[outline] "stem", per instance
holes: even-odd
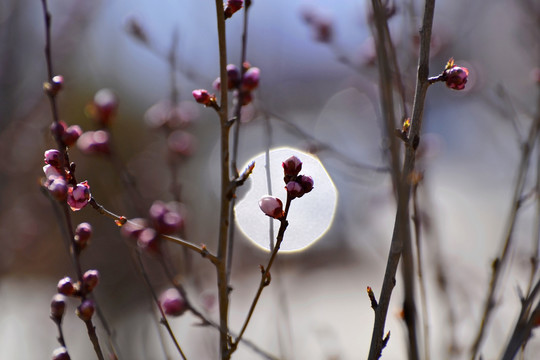
[[[87,328],[88,335],[93,345],[94,349],[95,352],[99,360],[104,360],[104,358],[99,342],[95,329],[95,327],[93,324],[91,319],[84,322]]]
[[[416,152],[420,139],[424,103],[428,87],[429,59],[429,49],[435,4],[435,0],[426,0],[424,11],[423,24],[420,30],[420,54],[418,62],[418,66],[416,86],[409,137],[406,147],[406,151],[398,193],[398,206],[392,239],[378,307],[375,310],[375,318],[369,355],[368,359],[373,360],[380,358],[384,343],[383,334],[392,291],[395,285],[395,276],[403,248],[403,236],[408,235],[410,240],[409,208],[410,188],[409,178],[414,168]]]
[[[266,268],[261,267],[262,274],[258,289],[249,310],[241,330],[233,343],[231,347],[231,353],[235,351],[238,344],[241,340],[243,335],[245,332],[253,314],[256,306],[264,288],[270,284],[271,277],[270,276],[270,270],[275,260],[281,244],[283,240],[286,228],[288,227],[287,217],[292,199],[288,194],[285,209],[285,215],[280,221],[280,226],[276,240],[276,243]]]
[[[228,231],[230,219],[230,203],[234,193],[234,188],[231,192],[229,144],[229,134],[230,126],[228,118],[228,103],[227,84],[228,80],[226,68],[227,64],[226,34],[224,12],[223,4],[221,0],[215,0],[216,9],[219,51],[220,77],[222,85],[221,88],[221,103],[217,111],[219,116],[221,133],[221,192],[220,215],[217,260],[216,265],[220,321],[220,352],[222,360],[226,360],[230,358],[229,349],[228,320],[229,294],[230,288],[228,282],[227,269]]]
[[[484,305],[481,323],[471,349],[471,359],[475,360],[484,337],[487,325],[489,321],[495,305],[495,295],[498,283],[506,262],[513,239],[513,233],[517,218],[518,213],[522,203],[522,196],[526,178],[530,164],[531,153],[540,131],[540,96],[539,98],[539,113],[531,125],[527,141],[522,146],[521,162],[519,166],[510,213],[509,215],[502,248],[500,255],[494,261],[492,267],[492,275],[490,281],[488,292]]]

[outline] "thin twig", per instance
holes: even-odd
[[[403,236],[410,235],[409,210],[410,186],[409,179],[415,164],[416,150],[419,144],[425,98],[429,84],[427,80],[429,72],[429,49],[435,4],[435,0],[426,0],[425,4],[422,28],[420,30],[420,54],[418,62],[418,66],[416,86],[409,137],[406,146],[406,152],[398,192],[398,207],[387,264],[378,306],[375,311],[375,319],[369,355],[368,359],[373,360],[380,358],[385,342],[383,336],[385,323],[392,291],[395,285],[395,276],[403,247]]]

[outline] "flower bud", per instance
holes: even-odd
[[[302,187],[298,182],[294,181],[289,181],[285,187],[287,191],[287,192],[291,198],[298,198],[304,195],[304,191]]]
[[[93,116],[96,121],[100,124],[104,126],[109,125],[113,118],[116,113],[118,106],[118,101],[117,97],[113,91],[105,88],[98,91],[94,96],[92,105],[93,109]]]
[[[67,128],[67,124],[64,123],[66,122],[60,121],[58,122],[53,122],[50,127],[51,133],[56,139],[62,139],[62,137],[64,134]]]
[[[60,347],[56,349],[55,349],[52,354],[52,360],[70,360],[70,357],[68,352],[66,348],[64,347]]]
[[[151,207],[149,211],[150,217],[152,221],[154,227],[157,232],[161,234],[165,234],[169,235],[174,233],[178,231],[183,225],[184,221],[182,217],[179,212],[180,210],[178,204],[174,203],[166,204],[160,201],[155,201]]]
[[[83,275],[82,281],[84,294],[85,293],[86,294],[90,292],[98,285],[99,281],[99,272],[96,270],[87,270]]]
[[[95,311],[95,306],[94,302],[90,299],[86,299],[82,301],[82,302],[78,307],[76,313],[79,318],[85,322],[91,320],[92,317]]]
[[[86,180],[74,186],[70,186],[68,189],[68,196],[67,201],[72,211],[78,211],[87,205],[88,201],[90,200],[91,196],[89,188],[90,188]]]
[[[468,76],[469,72],[467,68],[463,67],[454,66],[446,69],[443,74],[443,78],[446,82],[446,86],[452,89],[457,90],[463,90],[465,87],[466,82],[467,84]]]
[[[121,229],[121,234],[126,237],[136,239],[138,238],[140,234],[148,225],[146,220],[142,218],[135,218],[130,220],[123,225]]]
[[[232,15],[243,7],[243,0],[228,0],[225,9],[225,19],[230,18]]]
[[[304,193],[308,193],[311,191],[312,191],[314,184],[313,180],[311,176],[301,175],[299,175],[296,180],[300,184],[302,188]]]
[[[265,196],[259,200],[259,207],[266,215],[275,219],[280,219],[284,217],[283,205],[281,200],[277,198],[270,196]]]
[[[60,294],[55,294],[52,299],[51,302],[51,316],[55,321],[59,322],[61,321],[65,311],[66,304],[65,300],[65,296],[64,296]]]
[[[60,201],[65,201],[67,197],[68,190],[68,186],[66,181],[61,177],[54,177],[49,179],[48,183],[47,188],[52,196],[57,200]]]
[[[250,67],[244,74],[243,78],[242,79],[242,89],[247,91],[251,91],[257,88],[259,84],[260,78],[260,69],[256,67]]]
[[[137,246],[143,250],[154,252],[159,252],[159,240],[158,233],[152,228],[145,228],[140,232],[137,241]]]
[[[170,151],[176,154],[185,156],[189,156],[193,154],[195,145],[195,140],[194,136],[189,133],[185,131],[179,130],[175,130],[168,136],[167,140],[167,144]]]
[[[48,164],[43,167],[43,169],[44,173],[47,179],[52,181],[53,180],[56,178],[62,178],[62,174],[59,169],[51,165]]]
[[[85,248],[87,245],[92,234],[92,225],[86,222],[83,222],[78,225],[75,231],[75,235],[74,240],[81,250]]]
[[[215,99],[214,95],[209,94],[207,90],[203,89],[193,90],[192,93],[193,97],[195,98],[196,102],[202,104],[206,106],[210,106],[210,105]]]
[[[88,131],[82,134],[79,138],[77,142],[77,146],[81,152],[88,155],[97,154],[102,154],[106,155],[110,154],[110,137],[108,132],[103,130],[99,130],[97,131]]]
[[[166,315],[175,316],[179,316],[183,314],[188,308],[187,304],[185,300],[180,293],[176,288],[170,288],[162,293],[159,298],[160,304],[163,310]]]
[[[76,142],[81,135],[82,133],[82,129],[77,125],[73,125],[68,127],[67,128],[61,137],[64,144],[68,147],[69,147],[76,143]]]
[[[74,295],[76,291],[75,287],[70,277],[65,277],[59,281],[57,285],[57,289],[58,293],[63,295],[70,296]]]
[[[60,90],[62,89],[64,80],[62,75],[57,75],[52,78],[50,82],[46,82],[44,85],[44,89],[48,94],[53,96],[57,95]]]
[[[293,155],[284,161],[282,164],[284,171],[285,178],[284,179],[286,184],[298,175],[302,168],[302,162],[300,159]]]
[[[62,162],[61,159],[61,152],[55,149],[51,149],[44,152],[44,162],[47,164],[52,166],[56,168],[60,168]]]

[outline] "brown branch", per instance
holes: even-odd
[[[426,0],[422,27],[420,31],[420,54],[418,62],[418,66],[416,86],[409,137],[406,147],[405,157],[398,189],[398,206],[389,254],[378,307],[375,311],[375,318],[369,355],[368,359],[373,360],[378,359],[381,355],[384,343],[383,334],[392,291],[395,285],[395,277],[403,248],[405,235],[410,239],[409,204],[411,186],[409,179],[415,164],[416,150],[419,144],[424,104],[428,87],[429,59],[429,49],[435,4],[435,0]]]

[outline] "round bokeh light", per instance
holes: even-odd
[[[239,229],[253,242],[260,247],[269,250],[274,241],[278,231],[280,222],[272,219],[265,215],[259,208],[258,201],[264,196],[270,194],[280,199],[285,206],[287,196],[283,179],[284,175],[282,166],[282,162],[293,155],[299,158],[303,164],[300,174],[312,176],[314,183],[314,189],[302,197],[293,200],[290,207],[288,218],[289,224],[279,251],[295,251],[304,249],[312,244],[322,237],[331,226],[336,209],[337,201],[337,190],[329,175],[320,161],[312,155],[290,148],[279,148],[269,151],[269,167],[267,168],[267,154],[263,153],[250,160],[244,167],[253,161],[255,162],[255,167],[246,184],[249,188],[247,192],[237,204],[235,208],[236,218]],[[271,191],[268,189],[271,183]],[[273,226],[273,232],[269,227]],[[268,173],[270,178],[268,183]]]

